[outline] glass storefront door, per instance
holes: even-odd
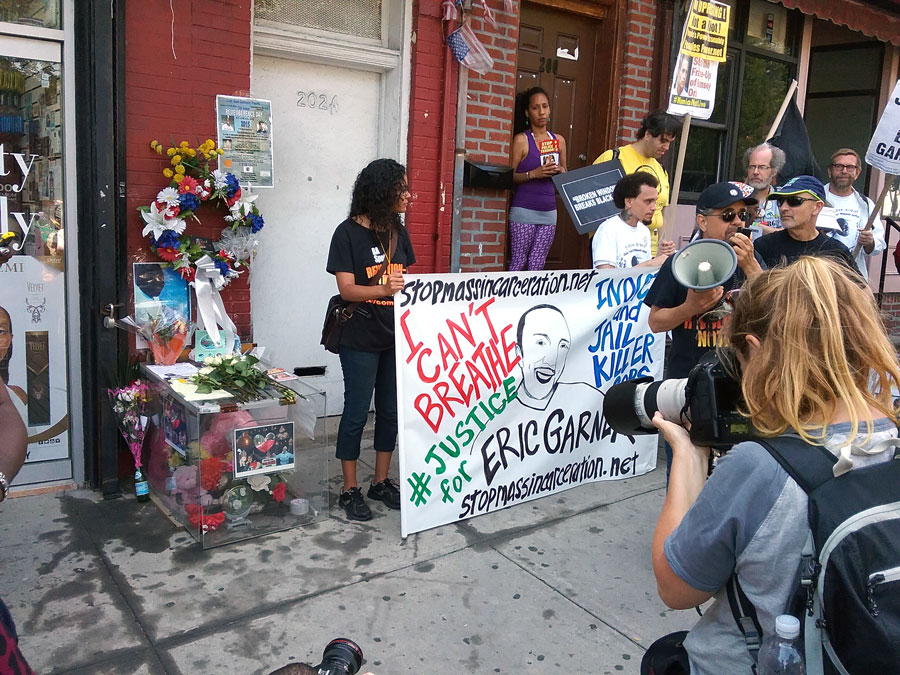
[[[13,394],[12,398],[27,426],[29,441],[26,465],[15,482],[17,486],[72,478],[67,330],[66,279],[66,209],[64,194],[64,132],[62,43],[12,35],[0,35],[0,235],[8,235],[0,244],[10,249],[13,257],[0,266],[0,376]]]

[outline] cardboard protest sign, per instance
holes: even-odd
[[[631,269],[406,276],[406,286],[395,298],[402,535],[484,514],[591,482],[630,477],[651,471],[656,465],[658,436],[621,436],[612,431],[603,415],[604,394],[610,385],[640,376],[661,377],[665,336],[651,333],[646,322],[650,311],[642,303],[656,275],[656,270]]]
[[[667,113],[679,116],[690,114],[694,118],[706,120],[710,118],[713,112],[716,91],[718,62],[706,59],[680,54],[677,64],[669,97]]]
[[[605,220],[619,211],[612,201],[612,192],[615,185],[625,174],[620,161],[617,159],[584,167],[552,176],[554,184],[565,205],[575,227],[579,234],[585,234],[594,231]]]
[[[900,175],[900,81],[898,81],[892,93],[868,147],[865,159],[868,164],[892,175]]]
[[[711,117],[715,101],[718,63],[726,60],[727,40],[730,8],[727,4],[713,0],[692,0],[683,29],[678,60],[674,71],[667,110],[669,114],[681,116],[689,114],[694,118],[706,120]]]
[[[725,62],[726,56],[728,31],[730,16],[730,6],[724,2],[720,2],[716,0],[692,0],[685,24],[680,51],[683,54],[719,62]]]

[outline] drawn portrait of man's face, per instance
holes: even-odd
[[[564,370],[569,350],[571,338],[565,317],[557,308],[548,306],[539,306],[528,311],[520,318],[517,352],[521,359],[522,379],[520,397],[523,392],[528,397],[535,400],[549,399],[553,394]]]

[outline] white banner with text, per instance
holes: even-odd
[[[625,478],[649,472],[656,467],[658,436],[622,436],[613,432],[603,417],[603,394],[610,385],[640,376],[662,377],[665,336],[648,331],[648,309],[642,302],[656,275],[656,269],[643,269],[407,275],[405,288],[395,296],[402,536],[552,494],[589,482]]]

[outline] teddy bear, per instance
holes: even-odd
[[[198,504],[205,507],[213,503],[213,497],[199,485],[197,466],[190,466],[184,465],[176,468],[173,474],[174,484],[171,493],[179,504]]]

